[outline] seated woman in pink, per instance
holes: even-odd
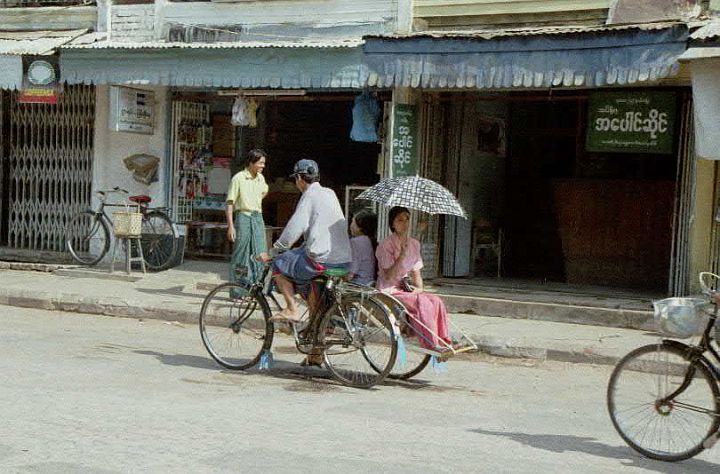
[[[419,321],[423,324],[413,324],[413,328],[420,336],[421,345],[429,349],[442,350],[448,348],[439,342],[439,339],[451,345],[447,311],[443,301],[437,296],[423,291],[423,282],[420,271],[423,266],[419,241],[408,236],[410,216],[408,208],[396,206],[390,210],[388,222],[393,233],[377,245],[376,255],[378,263],[378,271],[377,288],[392,295],[403,303],[410,315],[409,322]],[[414,288],[411,292],[404,288],[403,279],[408,273]]]

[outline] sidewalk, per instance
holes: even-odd
[[[130,276],[119,272],[112,274],[102,269],[69,268],[0,263],[0,305],[6,305],[135,318],[159,319],[196,325],[201,304],[209,288],[224,280],[226,268],[225,262],[188,261],[182,266],[159,273],[134,273]],[[473,339],[485,353],[501,356],[600,364],[612,364],[629,351],[642,345],[657,342],[657,336],[648,331],[581,324],[452,313],[452,321]],[[543,304],[524,301],[523,305]]]

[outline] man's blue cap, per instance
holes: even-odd
[[[306,159],[302,159],[295,163],[294,167],[293,172],[289,177],[293,178],[298,175],[306,175],[312,177],[317,177],[319,174],[319,169],[318,165],[314,160]]]

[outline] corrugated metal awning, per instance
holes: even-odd
[[[124,49],[129,50],[146,49],[150,50],[165,49],[246,49],[269,48],[354,48],[361,46],[365,43],[361,38],[315,39],[311,38],[298,40],[254,41],[210,42],[172,42],[160,41],[144,42],[114,41],[105,39],[105,33],[89,33],[65,45],[62,49]]]
[[[630,84],[661,79],[675,73],[679,67],[678,58],[686,49],[688,30],[686,24],[665,23],[660,24],[613,27],[562,28],[527,30],[500,33],[496,32],[422,33],[406,36],[378,37],[366,37],[365,60],[370,70],[368,85],[383,87],[399,86],[442,89],[453,88],[542,88],[562,86],[587,87]]]
[[[47,30],[42,31],[16,32],[0,31],[0,89],[19,89],[22,85],[22,55],[46,55],[53,54],[58,47],[85,33],[87,29],[59,31]]]
[[[87,43],[87,38],[81,38],[62,49],[60,60],[61,78],[71,84],[147,84],[177,86],[203,87],[279,88],[286,89],[309,88],[361,88],[366,84],[367,72],[362,60],[362,39],[313,40],[266,42],[201,43],[117,43],[101,41]]]
[[[690,37],[691,40],[711,40],[716,39],[720,37],[720,19],[713,19],[692,33]]]
[[[60,31],[50,30],[21,32],[11,31],[0,31],[0,54],[5,55],[46,55],[53,54],[57,48],[86,33],[84,28],[79,30],[68,30]]]

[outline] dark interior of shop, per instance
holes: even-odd
[[[666,286],[670,254],[677,154],[590,153],[585,151],[586,101],[579,97],[575,100],[512,102],[510,108],[508,157],[505,180],[506,190],[503,226],[505,237],[503,270],[506,276],[572,283],[662,290]]]

